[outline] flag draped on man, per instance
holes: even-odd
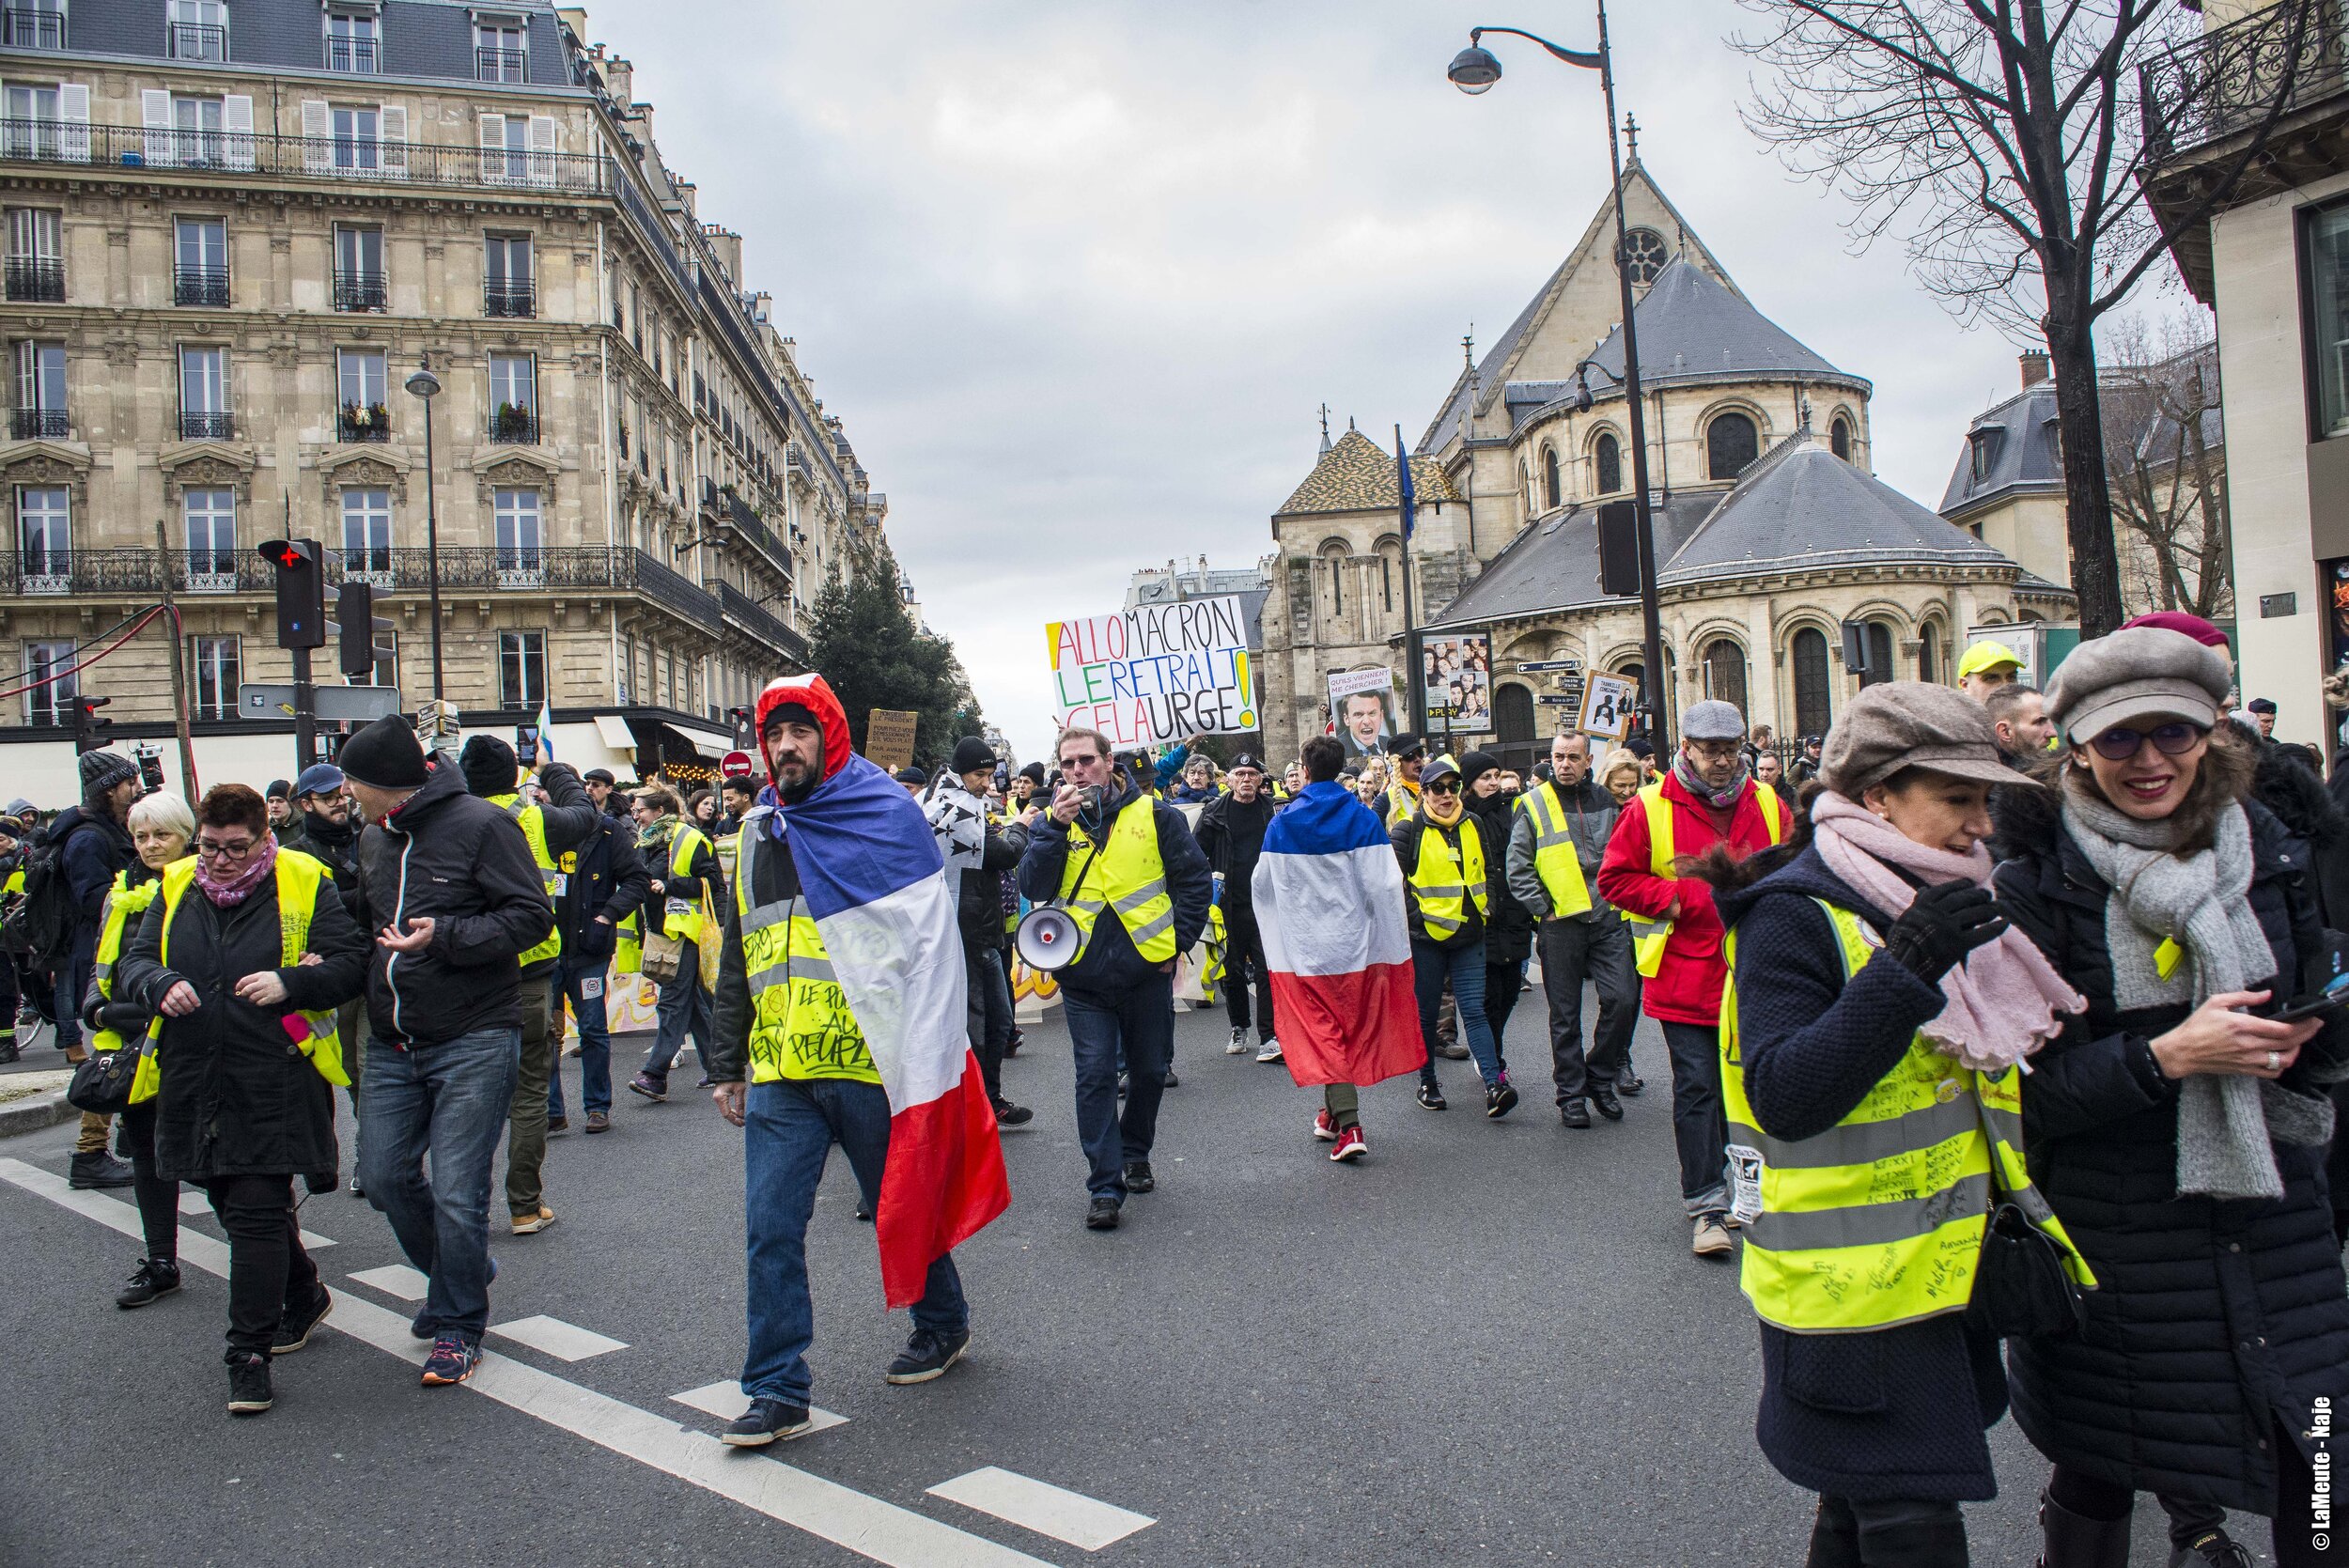
[[[1378,817],[1337,782],[1314,783],[1273,816],[1251,883],[1285,1063],[1299,1086],[1339,1083],[1367,1085],[1417,1069],[1427,1060],[1418,1017],[1401,868]]]
[[[823,779],[801,801],[785,804],[772,820],[788,837],[810,914],[821,933],[838,982],[881,1079],[892,1111],[890,1142],[875,1218],[888,1306],[910,1306],[923,1296],[928,1265],[1003,1213],[1010,1199],[993,1110],[968,1040],[964,964],[955,889],[923,811],[883,769],[852,751],[844,710],[821,675],[777,678],[761,692],[756,716],[761,734],[773,707],[797,703],[817,717],[824,736]]]

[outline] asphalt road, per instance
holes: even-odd
[[[277,1363],[277,1408],[255,1421],[225,1414],[225,1281],[192,1267],[182,1295],[133,1314],[110,1304],[140,1250],[133,1240],[34,1189],[64,1172],[71,1126],[0,1141],[0,1317],[9,1353],[0,1382],[0,1563],[18,1568],[107,1561],[348,1568],[510,1564],[976,1562],[990,1541],[1059,1565],[1799,1563],[1812,1502],[1763,1463],[1750,1436],[1758,1374],[1755,1334],[1732,1267],[1691,1259],[1676,1194],[1664,1052],[1648,1024],[1635,1052],[1651,1086],[1622,1124],[1569,1132],[1549,1110],[1538,996],[1511,1023],[1527,1103],[1494,1125],[1459,1094],[1441,1115],[1417,1109],[1403,1079],[1365,1093],[1368,1161],[1333,1167],[1308,1130],[1319,1096],[1250,1057],[1225,1057],[1221,1013],[1177,1019],[1178,1088],[1168,1093],[1155,1160],[1160,1189],[1130,1200],[1119,1232],[1086,1233],[1066,1035],[1055,1020],[1032,1027],[1005,1086],[1039,1116],[1005,1141],[1014,1207],[958,1254],[975,1330],[968,1360],[938,1383],[893,1389],[879,1377],[908,1322],[882,1312],[871,1230],[852,1219],[853,1183],[834,1159],[809,1235],[817,1310],[816,1403],[848,1422],[759,1454],[711,1454],[719,1420],[671,1398],[737,1375],[743,1340],[741,1138],[692,1092],[655,1107],[622,1092],[612,1134],[552,1142],[547,1190],[561,1221],[538,1237],[496,1237],[492,1325],[544,1313],[625,1345],[570,1362],[501,1338],[475,1386],[428,1390],[385,1348],[407,1304],[348,1277],[401,1261],[380,1215],[339,1191],[304,1206],[325,1277],[351,1298],[306,1351]],[[930,1495],[927,1489],[992,1466],[1151,1519],[1096,1551]],[[2043,1463],[2007,1421],[1992,1434],[2002,1496],[1968,1511],[1976,1563],[2030,1563]],[[2166,1562],[2159,1514],[2140,1506],[2136,1562]],[[814,1518],[867,1556],[774,1516]],[[1471,1063],[1443,1063],[1448,1084],[1468,1090]],[[209,1213],[185,1227],[218,1238]]]

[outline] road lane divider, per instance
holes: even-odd
[[[1089,1551],[1097,1551],[1156,1523],[1153,1518],[1100,1501],[1084,1495],[994,1467],[986,1467],[928,1488],[928,1493]]]

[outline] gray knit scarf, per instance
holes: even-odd
[[[2212,848],[2184,858],[2171,852],[2178,827],[2172,820],[2139,821],[2066,782],[2062,804],[2063,824],[2096,872],[2112,890],[2105,918],[2116,1007],[2123,1011],[2167,1004],[2196,1007],[2210,997],[2272,979],[2289,989],[2294,977],[2275,975],[2275,957],[2248,899],[2254,866],[2248,821],[2240,805],[2226,808]],[[2177,1117],[2176,1187],[2179,1192],[2222,1198],[2279,1198],[2283,1191],[2270,1139],[2322,1145],[2331,1137],[2331,1104],[2249,1076],[2194,1074],[2180,1083]],[[2155,950],[2173,937],[2186,955],[2164,980],[2155,964]]]
[[[1672,771],[1691,796],[1717,810],[1727,811],[1735,807],[1751,775],[1750,762],[1741,756],[1736,771],[1727,784],[1718,789],[1706,783],[1691,765],[1686,753],[1675,754]]]

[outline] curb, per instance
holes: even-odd
[[[36,1096],[0,1107],[0,1139],[44,1129],[78,1118],[81,1112],[68,1103],[63,1089],[45,1095]]]

